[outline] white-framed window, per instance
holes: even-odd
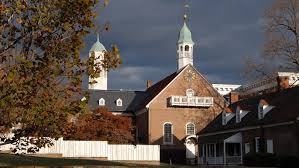
[[[105,100],[106,99],[103,98],[99,99],[98,104],[99,102],[99,106],[105,106]]]
[[[245,143],[245,154],[249,153],[250,151],[250,143]]]
[[[166,144],[172,144],[173,142],[173,128],[171,123],[170,122],[166,122],[165,124],[164,122],[163,129],[163,143]]]
[[[191,89],[187,89],[186,92],[186,96],[189,97],[193,97],[194,95],[194,91]]]
[[[116,100],[116,105],[118,106],[122,106],[122,98],[121,100],[120,98]]]
[[[186,134],[189,135],[194,135],[195,133],[195,124],[194,124],[190,122],[186,124]]]
[[[255,151],[256,153],[260,152],[260,137],[255,137]]]
[[[267,153],[273,153],[273,140],[271,139],[267,139],[266,144],[267,142]]]

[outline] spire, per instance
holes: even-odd
[[[186,23],[186,21],[184,21],[183,27],[181,29],[179,35],[178,43],[187,43],[194,44],[193,40],[192,39],[192,34]]]
[[[100,40],[99,33],[99,32],[96,33],[97,39],[97,41],[95,42],[90,50],[90,52],[94,51],[95,52],[101,52],[106,50],[102,43],[100,43],[99,38]]]
[[[99,42],[99,32],[95,33],[97,34],[97,42]]]
[[[177,65],[178,71],[187,65],[193,65],[193,49],[194,43],[192,39],[192,34],[190,30],[187,25],[188,18],[187,11],[188,7],[189,9],[189,5],[187,4],[184,5],[183,25],[179,33],[179,38],[177,44],[177,55],[178,53],[177,60]]]
[[[194,44],[193,40],[192,39],[192,34],[190,30],[187,25],[188,19],[187,11],[188,11],[189,6],[190,5],[186,4],[184,6],[184,12],[183,19],[184,23],[182,29],[180,31],[179,36],[178,43],[187,43]]]

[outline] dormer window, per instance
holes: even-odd
[[[235,115],[234,113],[230,112],[223,111],[222,114],[222,125],[226,125]]]
[[[222,113],[222,125],[226,125],[227,121],[226,123],[226,112],[224,110]]]
[[[236,113],[236,123],[239,123],[241,120],[241,116],[240,116],[242,111],[239,106],[238,108],[237,106]]]
[[[118,106],[122,106],[122,98],[121,100],[120,98],[116,100],[116,105]]]
[[[273,109],[274,107],[275,106],[271,106],[264,100],[260,100],[260,102],[258,106],[258,119],[263,119],[267,113]]]
[[[242,110],[239,106],[238,106],[236,110],[236,123],[238,123],[242,121],[242,119],[249,111]]]
[[[260,104],[258,108],[258,119],[262,119],[264,116],[263,112],[264,108],[264,105]]]
[[[84,97],[82,98],[81,99],[82,102],[87,100],[86,97]]]
[[[105,100],[106,99],[102,98],[98,101],[99,105],[100,106],[105,106]]]

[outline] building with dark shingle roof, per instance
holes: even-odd
[[[169,161],[170,159],[177,163],[194,162],[196,161],[197,138],[196,133],[203,128],[221,112],[225,104],[225,100],[193,65],[193,48],[194,44],[192,38],[192,34],[188,27],[185,19],[182,29],[180,30],[179,37],[177,44],[177,57],[173,57],[177,59],[177,70],[154,85],[150,86],[144,91],[106,90],[106,85],[96,84],[90,82],[89,89],[90,94],[89,99],[89,106],[92,110],[102,106],[107,107],[112,113],[131,117],[136,127],[136,143],[147,144],[156,144],[160,145],[160,151],[161,161]],[[104,75],[94,79],[99,82],[107,83],[106,72]],[[101,49],[94,54],[102,59]]]
[[[148,94],[146,92],[142,91],[135,91],[115,90],[89,90],[90,94],[89,106],[91,109],[95,109],[101,106],[104,106],[108,108],[108,110],[116,114],[130,116],[134,115],[134,113],[137,109],[140,104],[144,101]],[[100,99],[104,100],[104,104],[100,104]],[[121,103],[117,102],[120,101]]]
[[[280,91],[249,98],[238,101],[232,104],[212,121],[202,130],[199,132],[200,154],[200,163],[205,164],[238,164],[242,163],[243,156],[248,153],[274,153],[278,155],[288,155],[299,156],[299,87],[294,87]]]

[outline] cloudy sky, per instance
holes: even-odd
[[[110,0],[109,6],[102,11],[96,21],[98,25],[107,21],[112,25],[112,32],[101,34],[101,41],[107,49],[114,43],[118,45],[123,61],[121,67],[116,70],[109,72],[108,81],[108,89],[144,90],[146,85],[146,80],[152,80],[156,83],[166,76],[176,71],[176,44],[179,30],[181,29],[183,22],[184,4],[184,0]],[[218,83],[241,84],[245,82],[242,72],[244,72],[245,64],[244,59],[249,56],[255,58],[259,57],[263,43],[263,18],[264,12],[273,2],[273,0],[189,0],[190,10],[190,17],[188,25],[192,33],[195,44],[194,51],[194,66],[212,83]],[[89,50],[96,39],[95,35],[91,34],[85,38],[86,46],[82,51],[82,56],[87,55]]]

